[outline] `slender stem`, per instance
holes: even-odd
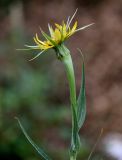
[[[69,85],[70,95],[71,108],[72,114],[72,132],[71,139],[70,156],[70,160],[76,160],[77,153],[78,149],[78,137],[77,132],[78,134],[77,129],[77,111],[76,94],[76,89],[75,78],[73,65],[72,60],[70,53],[70,52],[64,45],[60,45],[62,46],[59,46],[57,54],[59,59],[64,63],[65,68],[68,81]]]
[[[59,59],[63,62],[65,67],[68,80],[69,84],[70,92],[70,96],[71,106],[72,104],[75,108],[76,106],[76,91],[75,78],[73,65],[72,60],[70,53],[70,52],[63,44],[60,46],[58,46],[57,55]]]
[[[76,96],[76,89],[75,78],[73,65],[72,60],[70,53],[70,51],[63,45],[58,47],[59,50],[58,55],[60,57],[58,57],[64,64],[66,72],[69,85],[70,93],[71,108],[72,112],[72,134],[71,141],[70,156],[70,160],[76,160],[76,159],[78,146],[77,141],[78,143],[77,138],[76,126],[77,128],[76,119],[77,119],[76,114],[77,109]]]
[[[73,155],[75,156],[70,156],[70,160],[76,160],[77,154]]]
[[[74,70],[72,60],[70,54],[69,54],[63,58],[63,62],[65,66],[67,76],[69,84],[70,93],[70,97],[71,105],[74,107],[76,107],[76,90],[75,81]]]
[[[75,113],[77,108],[76,101],[76,89],[75,80],[74,71],[71,55],[69,54],[63,58],[63,62],[65,66],[67,77],[69,85],[70,93],[71,108],[72,112],[72,134],[71,143],[70,156],[70,160],[75,160],[76,158],[77,153],[76,148],[76,146],[71,145],[74,144],[75,144],[73,136],[74,138],[75,136],[75,140],[77,138],[75,134],[74,136],[75,131],[74,133],[75,127],[75,122],[74,117],[75,119],[73,112],[74,109]],[[72,154],[73,152],[73,156]]]

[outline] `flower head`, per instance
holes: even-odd
[[[63,42],[71,36],[78,31],[85,29],[85,28],[90,26],[94,24],[93,23],[77,29],[77,21],[74,23],[72,27],[71,28],[71,23],[76,14],[77,10],[76,10],[72,17],[68,17],[68,19],[66,23],[63,21],[61,25],[56,23],[55,22],[55,26],[54,30],[53,28],[49,23],[48,26],[50,34],[51,35],[47,35],[40,27],[41,32],[45,39],[45,41],[40,40],[37,33],[36,33],[34,38],[33,38],[36,45],[35,46],[25,45],[29,50],[33,49],[31,50],[41,50],[41,52],[39,52],[36,56],[31,59],[32,60],[36,58],[41,54],[47,50],[51,48],[57,48],[57,46],[61,45]]]

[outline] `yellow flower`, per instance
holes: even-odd
[[[45,40],[46,41],[41,41],[38,36],[36,32],[36,34],[34,38],[33,38],[36,45],[35,46],[25,45],[29,50],[33,49],[33,50],[35,49],[40,50],[42,51],[38,53],[35,57],[30,60],[32,60],[36,58],[45,51],[51,48],[55,48],[59,45],[60,45],[67,39],[71,36],[78,31],[85,29],[85,28],[90,26],[94,24],[93,23],[85,26],[78,29],[77,28],[77,20],[72,27],[70,26],[72,21],[76,14],[77,10],[76,10],[72,17],[68,17],[68,19],[66,23],[66,25],[63,21],[61,25],[60,25],[56,23],[55,24],[55,29],[53,29],[53,27],[48,24],[49,32],[50,32],[50,36],[49,36],[44,32],[40,29],[43,36],[44,36]]]

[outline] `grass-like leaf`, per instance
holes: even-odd
[[[86,114],[86,101],[85,86],[85,69],[84,60],[83,58],[82,70],[82,79],[80,91],[77,102],[78,107],[77,110],[78,124],[78,130],[79,128],[79,131],[82,126],[85,120]],[[82,54],[80,50],[79,50],[81,54]],[[81,56],[83,57],[83,55]]]
[[[103,133],[103,127],[100,132],[100,134],[97,139],[97,140],[92,149],[89,155],[87,160],[90,160],[92,155],[94,152],[96,148],[96,147],[98,144],[100,140]]]
[[[72,108],[73,112],[73,119],[74,123],[73,128],[73,136],[72,134],[73,138],[72,136],[73,142],[73,144],[75,148],[78,148],[78,126],[77,115],[74,107]]]
[[[77,113],[74,107],[72,107],[73,117],[73,123],[74,121],[73,126],[72,139],[71,143],[70,154],[72,157],[75,153],[77,156],[77,153],[80,147],[80,140],[78,132],[78,124],[77,117]]]
[[[38,153],[40,155],[42,155],[40,156],[44,158],[43,159],[47,160],[51,160],[51,158],[42,150],[44,149],[39,148],[33,141],[29,136],[22,125],[19,119],[16,117],[16,118],[23,133],[27,139],[34,148]]]

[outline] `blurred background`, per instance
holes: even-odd
[[[38,145],[43,147],[51,156],[54,159],[64,160],[68,159],[68,149],[70,141],[71,127],[71,117],[69,99],[69,90],[63,65],[57,60],[54,51],[50,50],[46,53],[42,54],[38,59],[30,62],[28,61],[35,53],[26,51],[17,51],[16,48],[24,48],[24,44],[34,45],[33,36],[37,33],[41,35],[39,29],[39,25],[46,33],[48,30],[47,23],[53,24],[55,22],[60,23],[73,13],[78,7],[78,12],[75,18],[78,22],[79,27],[95,22],[95,25],[76,34],[68,40],[67,45],[71,50],[74,63],[77,86],[77,95],[79,92],[81,77],[81,58],[76,48],[81,48],[85,57],[86,71],[86,83],[87,105],[87,115],[85,123],[80,132],[82,141],[81,148],[78,159],[87,160],[90,153],[100,134],[102,127],[104,131],[100,140],[91,158],[93,160],[122,160],[122,85],[122,44],[122,0],[116,0],[50,0],[0,0],[0,159],[5,160],[36,160],[41,159],[32,148],[23,135],[14,117],[18,116],[29,134],[33,138]]]

